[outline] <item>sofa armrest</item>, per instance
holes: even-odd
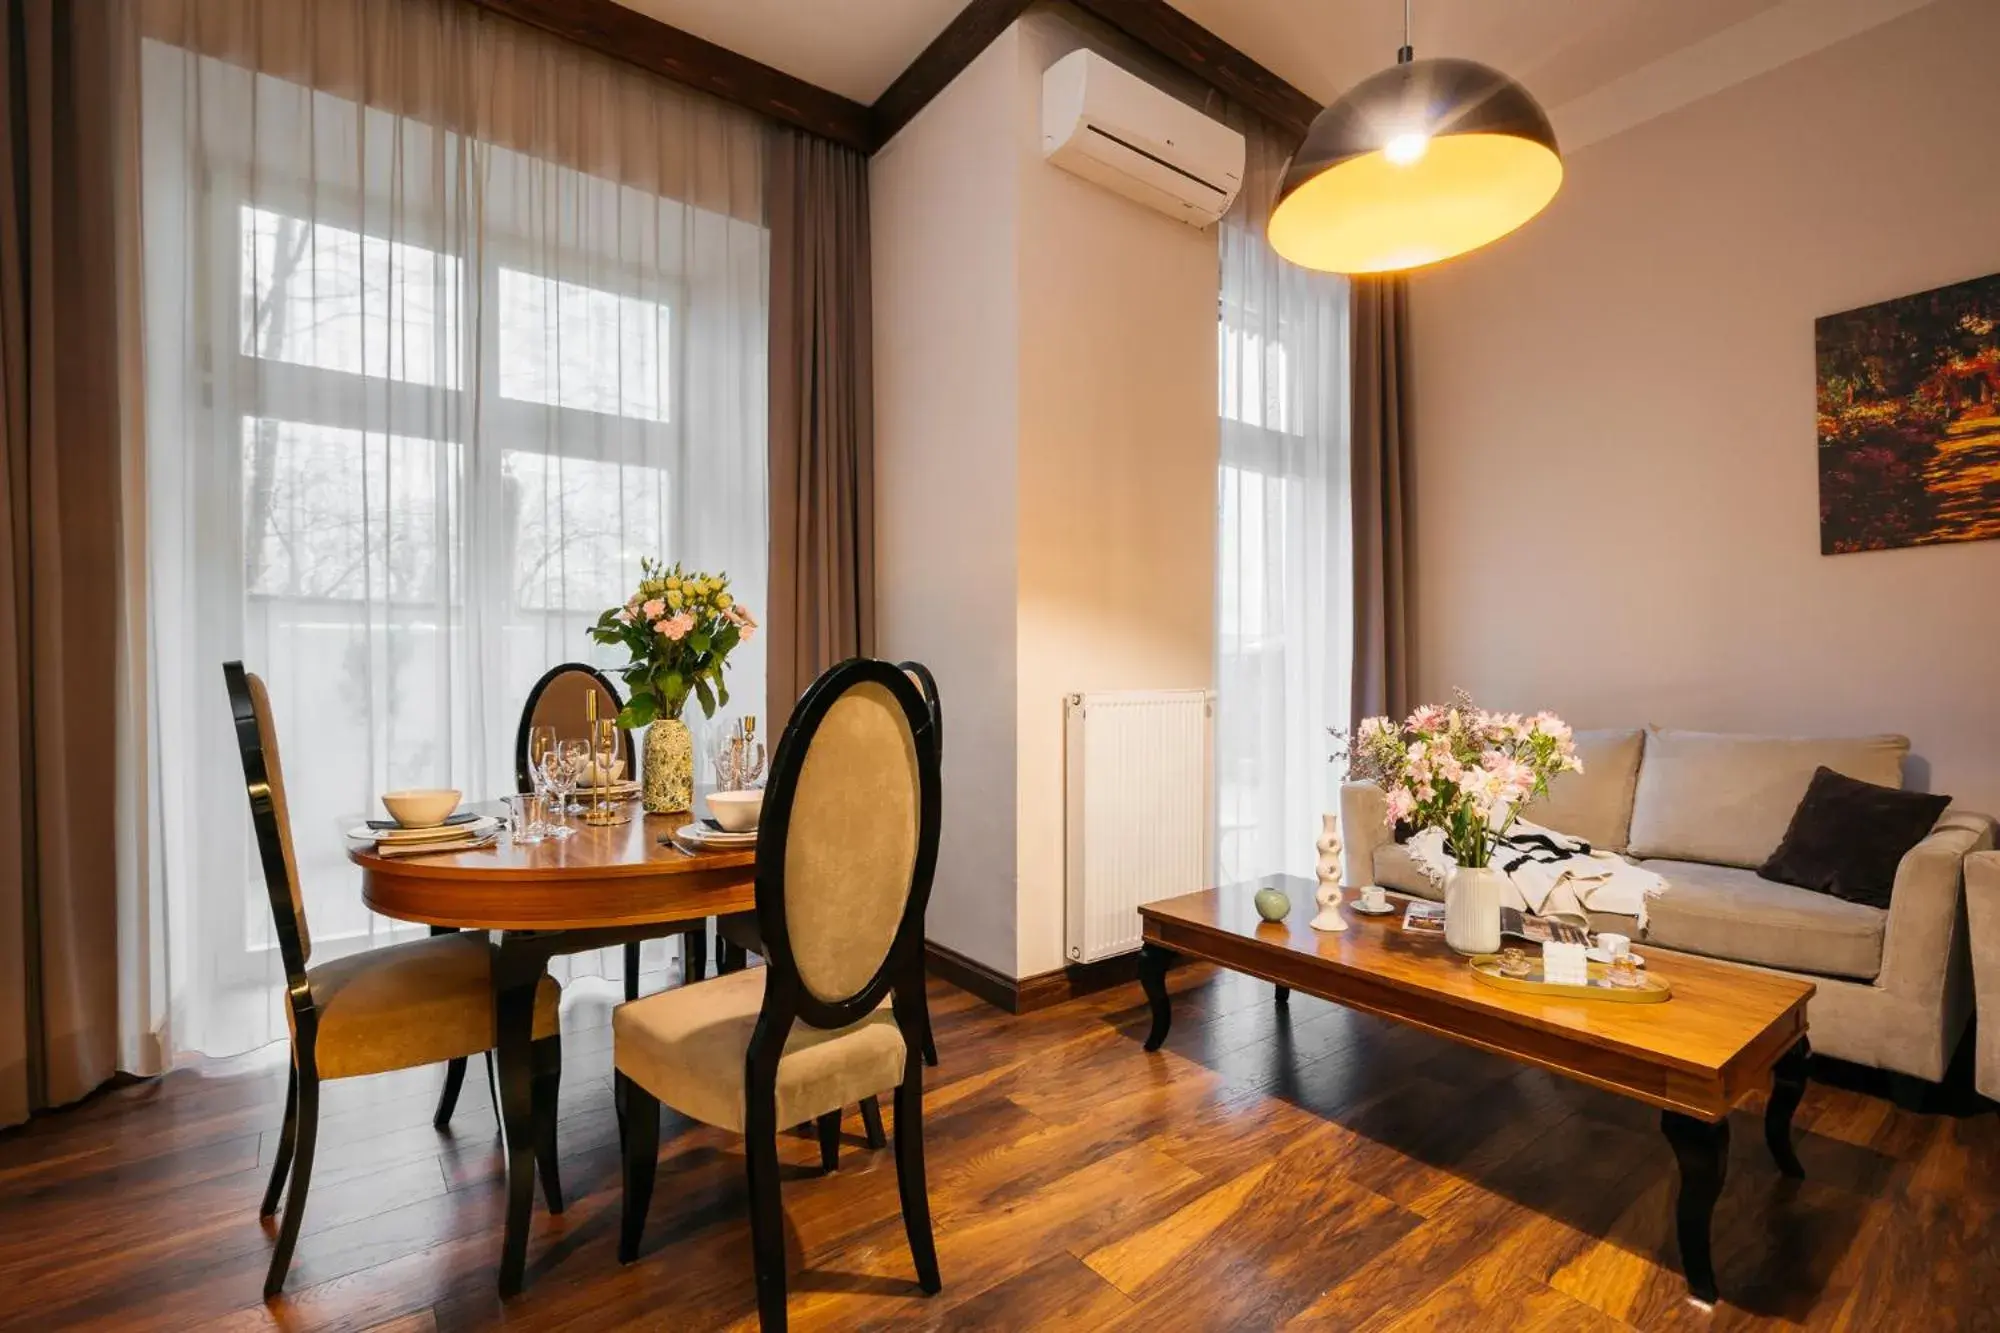
[[[1392,839],[1392,830],[1387,822],[1387,794],[1373,781],[1343,782],[1340,795],[1340,821],[1343,844],[1343,866],[1341,883],[1344,888],[1358,888],[1375,882],[1374,860],[1376,849]]]
[[[1983,1019],[1977,1026],[1979,1044],[1975,1062],[1975,1087],[1985,1096],[2000,1102],[2000,852],[1978,850],[1967,857],[1964,868],[1966,901],[1975,994]]]
[[[1969,854],[1994,847],[1995,824],[1987,815],[1950,809],[1929,834],[1903,857],[1895,875],[1884,943],[1883,963],[1877,984],[1909,997],[1927,1000],[1942,996],[1955,971],[1963,978],[1962,945],[1957,942],[1961,912],[1964,863]]]

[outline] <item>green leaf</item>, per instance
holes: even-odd
[[[703,708],[704,716],[713,718],[716,706],[716,698],[709,685],[708,681],[702,676],[696,676],[693,682],[694,691]]]
[[[651,723],[657,715],[657,700],[649,693],[635,695],[619,712],[617,720],[620,727],[629,730],[645,726]]]
[[[712,641],[710,633],[705,630],[696,630],[689,635],[688,642],[691,649],[697,654],[705,653],[709,651]]]

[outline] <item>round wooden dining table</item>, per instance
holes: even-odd
[[[754,909],[755,850],[708,851],[675,840],[673,835],[693,818],[685,812],[649,816],[628,805],[633,818],[619,825],[590,825],[572,817],[573,837],[517,846],[505,836],[488,848],[398,856],[379,855],[372,843],[350,843],[348,856],[362,871],[362,900],[376,913],[435,928],[485,930],[495,938],[492,975],[508,1194],[499,1283],[502,1296],[516,1294],[522,1285],[536,1165],[531,1093],[534,996],[551,957],[682,933],[710,918]]]

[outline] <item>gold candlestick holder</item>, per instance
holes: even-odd
[[[600,719],[598,693],[594,687],[586,695],[586,705],[590,754],[590,774],[593,780],[591,805],[582,818],[587,825],[602,826],[617,825],[629,822],[631,816],[619,804],[606,799],[606,792],[610,785],[611,759],[621,747],[615,719]]]

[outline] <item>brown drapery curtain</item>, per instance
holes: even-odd
[[[1352,427],[1350,452],[1354,589],[1352,722],[1378,714],[1401,719],[1410,709],[1413,688],[1411,570],[1414,530],[1411,437],[1407,415],[1409,365],[1407,280],[1401,277],[1355,279],[1350,292]]]
[[[118,650],[121,464],[119,244],[116,229],[115,59],[107,0],[7,0],[5,61],[0,63],[7,132],[0,140],[0,384],[5,460],[0,549],[0,805],[0,1124],[18,1123],[33,1111],[79,1099],[114,1073],[118,1059],[117,869],[112,835]]]
[[[774,130],[766,197],[771,238],[769,334],[770,534],[767,713],[775,736],[801,692],[823,669],[844,658],[873,653],[875,631],[871,272],[866,158],[851,150],[797,131]]]

